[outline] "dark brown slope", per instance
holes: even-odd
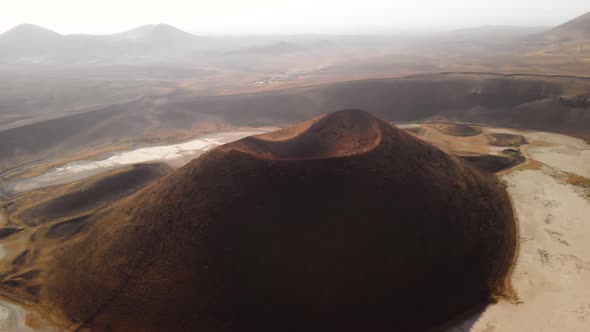
[[[40,296],[41,311],[60,319],[73,321],[69,328],[88,327],[100,331],[421,331],[450,319],[477,304],[509,292],[504,281],[515,252],[515,227],[508,195],[495,178],[477,173],[443,152],[362,111],[340,111],[279,132],[249,138],[216,148],[169,176],[122,201],[110,211],[97,214],[88,221],[90,229],[73,243],[64,244],[47,264],[47,279]]]
[[[127,196],[131,194],[155,180],[165,175],[170,171],[169,167],[161,164],[137,164],[121,169],[115,170],[106,174],[102,174],[68,187],[73,187],[64,193],[45,201],[35,205],[23,212],[20,217],[26,224],[35,224],[35,220],[42,218],[43,220],[75,215],[78,213],[89,211],[106,205]]]

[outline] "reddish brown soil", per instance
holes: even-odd
[[[482,133],[480,128],[475,127],[463,124],[446,124],[437,126],[440,131],[448,135],[465,137],[472,136],[476,136]]]
[[[228,145],[224,148],[243,152],[259,158],[278,160],[297,160],[335,158],[364,153],[376,147],[381,141],[381,133],[377,122],[369,117],[358,117],[353,111],[324,116],[295,127],[298,131],[294,129],[281,130],[272,133],[248,137]]]
[[[505,277],[513,260],[516,240],[511,204],[506,192],[496,179],[465,166],[453,157],[362,111],[341,111],[276,134],[248,138],[214,149],[179,170],[90,218],[86,230],[53,252],[45,267],[45,284],[39,295],[40,310],[61,321],[70,321],[69,330],[89,327],[99,331],[421,331],[440,324],[505,291]]]

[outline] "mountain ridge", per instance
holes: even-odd
[[[167,61],[177,61],[191,54],[191,51],[201,49],[203,46],[199,37],[167,24],[161,24],[144,25],[121,33],[100,35],[82,34],[70,34],[62,35],[48,29],[30,24],[22,24],[0,35],[0,62],[21,64],[22,63],[58,64],[79,63],[133,63]]]
[[[17,37],[26,36],[37,36],[52,37],[56,38],[58,37],[62,37],[63,35],[49,29],[36,25],[28,23],[22,23],[8,30],[1,34],[0,33],[0,38],[5,38],[10,37],[14,38],[13,36]]]
[[[0,36],[7,34],[11,34],[16,32],[20,32],[24,30],[34,30],[45,31],[51,33],[55,35],[64,37],[73,36],[86,36],[103,37],[124,34],[136,31],[141,31],[145,32],[151,30],[157,30],[162,29],[179,32],[195,36],[197,35],[192,34],[174,26],[166,23],[148,24],[141,25],[131,29],[119,32],[102,34],[78,33],[61,34],[48,28],[42,26],[29,23],[21,23],[7,30],[0,34]]]
[[[549,30],[543,34],[542,33],[543,37],[549,40],[556,41],[566,41],[578,39],[583,39],[585,40],[590,39],[590,12],[588,12],[556,27]]]

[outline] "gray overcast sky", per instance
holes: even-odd
[[[419,29],[473,27],[488,25],[553,26],[590,11],[590,0],[357,0],[353,1],[343,0],[176,0],[0,0],[0,32],[24,22],[40,25],[61,33],[112,33],[130,29],[143,24],[165,22],[196,34],[293,33],[357,33],[383,31],[390,29]]]

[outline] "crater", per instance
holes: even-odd
[[[359,110],[346,110],[327,115],[292,127],[267,134],[252,136],[227,145],[226,149],[231,149],[255,156],[262,159],[294,160],[309,159],[321,159],[342,157],[360,154],[371,150],[381,142],[381,130],[378,123],[374,117],[367,113]]]

